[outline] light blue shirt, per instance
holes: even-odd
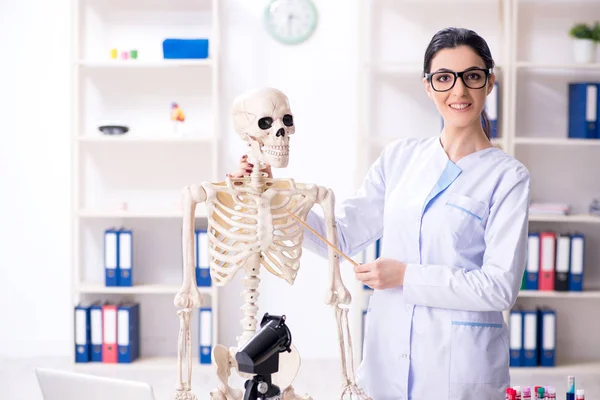
[[[511,308],[517,298],[526,261],[530,183],[529,171],[518,161],[498,148],[484,149],[465,156],[455,163],[449,159],[437,137],[423,139],[400,139],[386,147],[370,169],[363,184],[354,196],[336,205],[336,220],[340,250],[352,256],[382,237],[382,256],[408,263],[403,286],[384,290],[375,290],[370,300],[366,320],[363,360],[357,372],[359,385],[375,400],[424,399],[470,399],[503,400],[509,381],[509,354],[508,331],[501,312]],[[327,247],[307,229],[305,247],[327,258]],[[320,234],[325,235],[324,220],[312,210],[307,221]]]

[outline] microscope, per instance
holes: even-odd
[[[281,392],[279,387],[272,383],[271,375],[278,372],[279,364],[279,353],[284,351],[291,352],[291,334],[288,328],[285,324],[286,316],[276,316],[265,313],[260,324],[261,328],[236,354],[236,359],[239,371],[250,374],[255,374],[253,378],[246,381],[244,386],[246,391],[242,400],[279,400]]]

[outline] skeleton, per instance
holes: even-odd
[[[228,283],[240,269],[244,270],[242,334],[236,338],[238,347],[227,348],[219,343],[213,350],[219,381],[218,387],[211,392],[211,400],[241,400],[242,391],[230,387],[228,381],[233,367],[241,377],[250,378],[238,370],[235,354],[256,332],[257,299],[259,295],[259,272],[262,268],[293,285],[299,269],[304,229],[287,212],[291,212],[304,221],[310,209],[317,203],[322,207],[326,222],[327,240],[337,247],[337,232],[334,216],[334,195],[332,190],[317,185],[296,183],[293,179],[272,179],[261,171],[267,163],[275,168],[284,168],[288,165],[290,137],[295,133],[294,119],[287,98],[281,91],[271,88],[262,88],[236,98],[233,107],[234,130],[249,144],[248,160],[253,166],[249,177],[227,178],[224,182],[187,186],[182,192],[184,210],[182,240],[184,283],[174,299],[180,320],[178,351],[178,375],[176,399],[186,400],[197,399],[191,391],[190,312],[202,305],[201,297],[195,282],[194,267],[194,218],[196,204],[207,203],[209,252],[211,276],[216,285],[222,286]],[[340,398],[353,396],[358,399],[370,399],[355,382],[351,341],[347,315],[351,297],[341,278],[338,254],[329,250],[329,284],[324,303],[332,306],[335,312],[342,365],[342,392]],[[310,396],[296,394],[292,385],[300,366],[300,357],[293,344],[291,353],[281,353],[279,372],[273,375],[273,380],[282,390],[282,400],[312,400]],[[186,374],[183,380],[184,355],[186,362]]]

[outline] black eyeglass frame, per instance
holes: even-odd
[[[449,70],[438,71],[431,73],[425,73],[424,78],[430,83],[433,90],[437,92],[445,92],[451,90],[455,85],[459,77],[462,80],[464,85],[469,88],[477,90],[483,88],[487,85],[489,76],[493,73],[493,68],[486,68],[488,69],[480,68],[472,68],[461,72],[456,72]],[[454,75],[454,80],[451,87],[445,90],[439,90],[435,89],[432,79],[433,75],[442,73],[446,73]],[[485,75],[485,80],[482,86],[477,88],[470,87],[465,81],[463,77],[465,73],[473,72],[474,71],[483,71]]]

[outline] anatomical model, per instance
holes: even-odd
[[[228,178],[224,182],[198,184],[185,187],[182,194],[184,208],[182,242],[184,277],[183,284],[174,300],[180,319],[180,330],[178,348],[178,375],[176,399],[196,399],[191,390],[191,351],[190,316],[193,309],[201,307],[201,296],[196,285],[194,270],[194,230],[195,206],[200,203],[206,203],[208,219],[208,229],[209,253],[211,276],[214,283],[221,286],[227,284],[241,268],[244,272],[242,333],[237,338],[237,348],[228,348],[219,344],[212,350],[219,380],[218,388],[211,392],[210,400],[241,400],[242,390],[230,388],[228,381],[232,367],[242,377],[248,376],[238,371],[235,354],[256,332],[259,289],[259,273],[262,268],[293,285],[299,270],[304,229],[289,213],[304,221],[309,210],[317,203],[322,207],[326,223],[326,238],[332,245],[337,246],[338,241],[334,213],[334,193],[330,189],[312,184],[300,184],[289,178],[269,178],[261,170],[268,164],[275,168],[286,168],[289,158],[290,140],[295,131],[294,118],[287,98],[281,91],[271,88],[263,88],[242,95],[235,100],[232,111],[235,130],[248,145],[248,160],[253,167],[250,177]],[[343,377],[341,398],[352,396],[358,399],[370,399],[356,384],[351,344],[346,305],[350,304],[351,296],[341,280],[339,254],[329,250],[329,283],[325,302],[334,309],[338,328]],[[299,399],[311,400],[310,396],[296,394],[292,385],[300,366],[300,356],[292,344],[292,352],[281,354],[279,370],[272,378],[282,390],[281,398],[286,400]],[[183,376],[184,355],[186,363],[185,380]]]

